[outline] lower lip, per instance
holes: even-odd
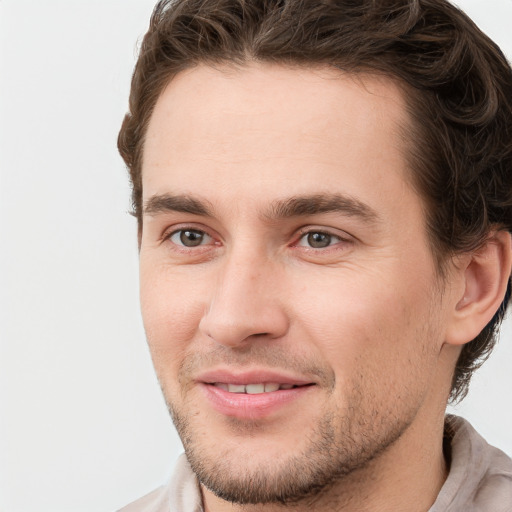
[[[286,390],[280,390],[272,392],[255,394],[237,393],[231,393],[213,385],[207,384],[201,384],[201,387],[207,398],[214,409],[224,415],[241,419],[261,419],[275,412],[303,396],[312,390],[316,386],[302,386]]]

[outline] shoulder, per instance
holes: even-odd
[[[486,510],[496,512],[510,512],[512,508],[512,459],[500,450],[488,444],[472,427],[465,419],[449,415],[446,420],[445,431],[450,442],[451,460],[449,475],[435,503],[429,512],[458,512],[462,510],[469,512]]]
[[[512,459],[499,449],[485,443],[487,454],[487,469],[483,477],[475,491],[475,510],[492,510],[498,512],[509,512],[512,508]]]
[[[120,509],[118,512],[169,512],[168,501],[168,495],[166,487],[162,486]]]
[[[184,454],[178,459],[171,478],[168,484],[157,489],[117,511],[118,512],[202,512],[202,502],[200,489],[196,478]]]

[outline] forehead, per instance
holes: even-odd
[[[295,68],[266,64],[253,64],[238,68],[224,66],[220,68],[201,65],[180,74],[170,82],[158,100],[147,131],[143,162],[143,199],[178,189],[179,193],[213,193],[219,201],[233,201],[233,191],[249,200],[272,198],[285,192],[292,194],[332,191],[333,187],[348,195],[355,195],[365,189],[367,194],[400,193],[406,184],[406,168],[401,130],[409,123],[402,92],[391,79],[369,75],[352,75],[328,68]]]

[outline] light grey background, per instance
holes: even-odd
[[[124,166],[116,151],[116,134],[127,106],[128,88],[138,42],[146,30],[154,0],[0,0],[0,269],[0,512],[104,512],[114,510],[164,482],[181,447],[168,417],[151,365],[138,308],[136,224],[129,214],[129,188]],[[469,398],[456,410],[471,420],[489,440],[511,454],[512,322],[506,323],[500,346],[474,380]],[[512,0],[460,0],[459,4],[512,56]]]

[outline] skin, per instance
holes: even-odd
[[[422,201],[411,187],[400,129],[408,124],[402,93],[391,80],[369,76],[352,77],[327,69],[303,69],[251,64],[239,69],[200,66],[176,76],[162,93],[148,127],[143,164],[144,215],[140,244],[141,300],[144,323],[155,368],[191,464],[201,480],[206,511],[259,510],[428,511],[447,475],[442,450],[443,419],[453,368],[463,340],[448,342],[455,326],[454,312],[465,294],[468,264],[453,266],[444,282],[439,278],[427,238]],[[312,383],[299,397],[261,417],[225,415],[214,408],[204,392],[199,376],[213,369],[237,372],[273,370]],[[338,211],[287,212],[276,212],[276,205],[297,197],[333,197],[347,199]],[[200,244],[186,248],[185,229],[193,230]],[[321,247],[310,247],[315,236]]]

